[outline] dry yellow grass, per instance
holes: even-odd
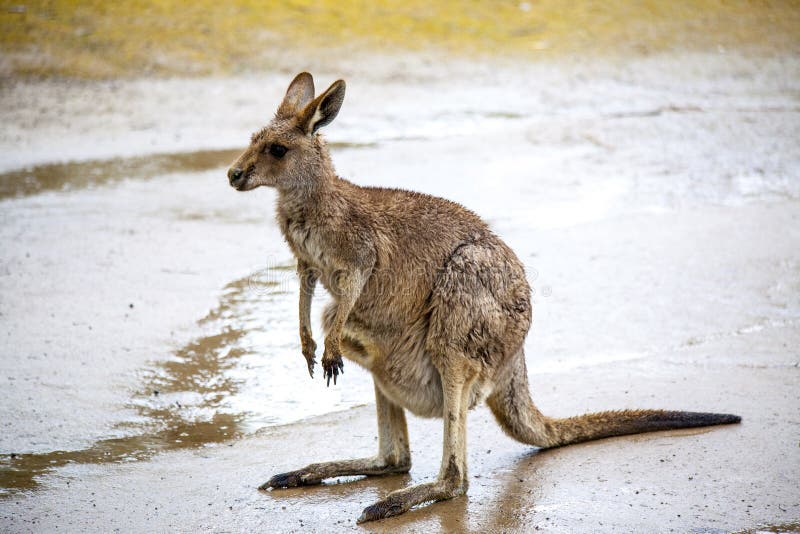
[[[288,0],[279,2],[195,0],[189,3],[175,0],[83,1],[56,0],[25,2],[0,2],[0,43],[5,74],[80,77],[216,74],[267,68],[280,64],[284,51],[312,50],[327,46],[376,51],[433,49],[464,56],[499,53],[526,56],[571,53],[648,53],[680,48],[701,48],[748,45],[797,49],[800,32],[800,1],[730,0],[628,0],[582,1],[558,0],[471,1],[389,0],[384,1]]]

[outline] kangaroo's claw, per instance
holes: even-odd
[[[313,354],[309,356],[305,355],[306,361],[307,359],[307,364],[310,377],[313,379],[314,375],[314,369],[316,364],[316,360]]]
[[[324,375],[322,376],[327,380],[326,384],[328,388],[332,377],[336,386],[338,374],[343,374],[343,361],[341,355],[338,355],[332,358],[327,358],[323,357],[322,363]]]

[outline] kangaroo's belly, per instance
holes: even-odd
[[[442,417],[444,405],[443,392],[440,373],[433,361],[432,355],[425,348],[427,329],[425,324],[410,325],[399,330],[379,328],[351,315],[344,328],[342,339],[342,355],[371,372],[376,385],[389,400],[420,417]],[[467,408],[472,408],[485,399],[493,388],[491,376],[482,374],[471,382]],[[332,303],[323,314],[323,325],[327,334],[335,316],[336,304]]]
[[[441,379],[438,369],[433,365],[429,356],[422,351],[411,353],[402,353],[396,352],[382,355],[376,362],[371,370],[375,381],[382,393],[394,403],[421,417],[441,417],[444,405]]]
[[[421,417],[440,417],[443,409],[443,396],[440,376],[430,357],[425,353],[421,343],[407,343],[398,351],[398,340],[384,340],[376,341],[372,332],[348,324],[343,332],[342,343],[343,356],[370,371],[378,388],[389,400]]]
[[[346,328],[342,342],[343,356],[370,371],[377,387],[393,403],[420,417],[442,417],[444,406],[443,390],[439,371],[433,363],[430,354],[426,353],[421,343],[417,346],[406,346],[401,350],[386,351],[363,331]],[[479,376],[471,385],[467,408],[471,409],[485,399],[491,391],[492,387],[491,381]]]
[[[395,357],[387,357],[387,364],[376,366],[372,371],[373,377],[381,392],[394,403],[421,417],[442,417],[444,410],[444,399],[441,378],[438,370],[427,357],[428,363],[411,369],[406,362],[400,362],[405,368],[400,374],[392,372],[392,365],[399,362],[391,362],[396,358],[400,360],[400,354]],[[491,380],[480,377],[470,383],[466,409],[471,409],[486,399],[493,387]]]

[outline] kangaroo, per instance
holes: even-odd
[[[372,372],[378,423],[378,453],[374,457],[311,464],[301,469],[273,476],[258,489],[315,485],[327,478],[356,475],[374,476],[408,472],[412,464],[404,409],[423,417],[442,417],[444,424],[443,455],[437,480],[392,492],[363,511],[358,523],[398,515],[421,503],[446,500],[467,492],[466,411],[485,400],[502,429],[515,440],[543,449],[614,436],[680,428],[739,423],[739,415],[655,410],[627,410],[589,414],[561,419],[544,416],[530,398],[523,344],[531,323],[531,294],[522,263],[508,246],[475,214],[455,202],[407,190],[357,186],[337,175],[319,129],[335,120],[345,97],[345,81],[338,80],[316,98],[312,75],[304,72],[294,77],[271,123],[252,136],[251,143],[228,171],[229,185],[242,192],[265,186],[277,189],[277,222],[296,260],[301,284],[299,295],[299,335],[302,354],[313,379],[316,348],[310,325],[310,305],[318,281],[334,299],[324,312],[323,379],[335,384],[344,370],[343,356]]]

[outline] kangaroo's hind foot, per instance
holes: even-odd
[[[406,473],[410,470],[410,462],[404,463],[391,463],[378,456],[373,457],[349,460],[327,462],[311,464],[301,469],[273,476],[270,480],[260,486],[259,489],[282,488],[316,485],[321,483],[324,479],[345,476],[355,476],[360,475],[373,476]]]
[[[315,485],[319,484],[325,479],[343,476],[375,476],[406,473],[410,470],[411,463],[406,421],[403,409],[390,401],[375,387],[379,435],[379,450],[377,455],[373,457],[311,464],[301,469],[276,475],[259,487],[259,489],[282,488]]]

